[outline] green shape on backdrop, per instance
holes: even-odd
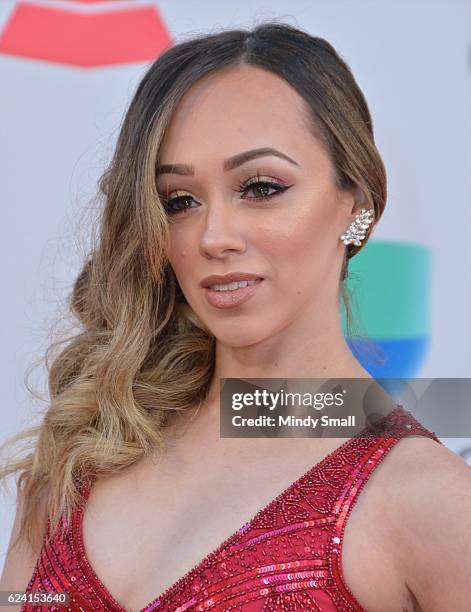
[[[413,338],[430,335],[431,327],[431,252],[427,247],[408,243],[381,241],[371,241],[358,254],[349,261],[349,272],[346,285],[350,298],[350,305],[354,324],[358,323],[360,332],[373,339],[391,340]],[[342,301],[342,324],[346,334],[346,324],[345,309]]]

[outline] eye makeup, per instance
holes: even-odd
[[[258,193],[262,192],[262,195],[243,198],[256,201],[266,201],[288,190],[293,185],[286,185],[275,178],[257,173],[256,176],[240,183],[235,191],[244,195],[251,190]],[[187,193],[171,198],[166,197],[159,193],[160,198],[167,214],[172,215],[187,211],[195,207],[185,204],[186,201],[194,199],[191,194]],[[271,189],[274,193],[266,193],[270,191]]]

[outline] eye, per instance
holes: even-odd
[[[252,197],[247,198],[249,199],[265,201],[287,190],[289,187],[283,185],[277,182],[261,180],[261,177],[257,175],[257,177],[239,185],[238,192],[244,194],[252,189],[256,194],[257,192],[262,195]],[[274,193],[268,193],[270,190],[274,190]]]
[[[250,200],[264,201],[276,196],[290,188],[292,185],[286,186],[277,182],[266,180],[261,180],[262,177],[258,176],[239,185],[236,191],[240,193],[244,194],[251,190],[262,195],[246,198]],[[190,194],[186,194],[168,199],[160,193],[160,198],[166,211],[170,215],[174,215],[180,213],[184,213],[193,207],[191,203],[193,199]],[[266,193],[271,190],[275,191],[272,193]]]
[[[160,198],[163,204],[164,208],[169,215],[173,215],[187,210],[191,207],[186,205],[187,202],[192,200],[192,196],[190,194],[186,194],[172,198],[168,199],[161,194],[160,193]]]

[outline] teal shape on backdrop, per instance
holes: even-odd
[[[430,249],[421,245],[390,241],[371,241],[349,263],[349,273],[346,283],[354,325],[348,335],[345,308],[342,301],[342,323],[345,336],[352,351],[365,369],[374,377],[410,377],[417,374],[427,354],[431,337],[431,275],[432,259]]]

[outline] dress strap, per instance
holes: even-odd
[[[345,595],[356,600],[345,581],[342,569],[342,558],[343,538],[345,527],[353,507],[360,493],[373,472],[390,451],[402,438],[412,436],[422,436],[432,438],[439,444],[443,444],[436,434],[420,424],[410,412],[399,406],[399,410],[394,411],[394,416],[388,419],[377,429],[373,423],[371,428],[373,443],[367,447],[355,466],[340,493],[334,506],[333,513],[336,517],[331,535],[329,557],[332,573],[339,588]]]

